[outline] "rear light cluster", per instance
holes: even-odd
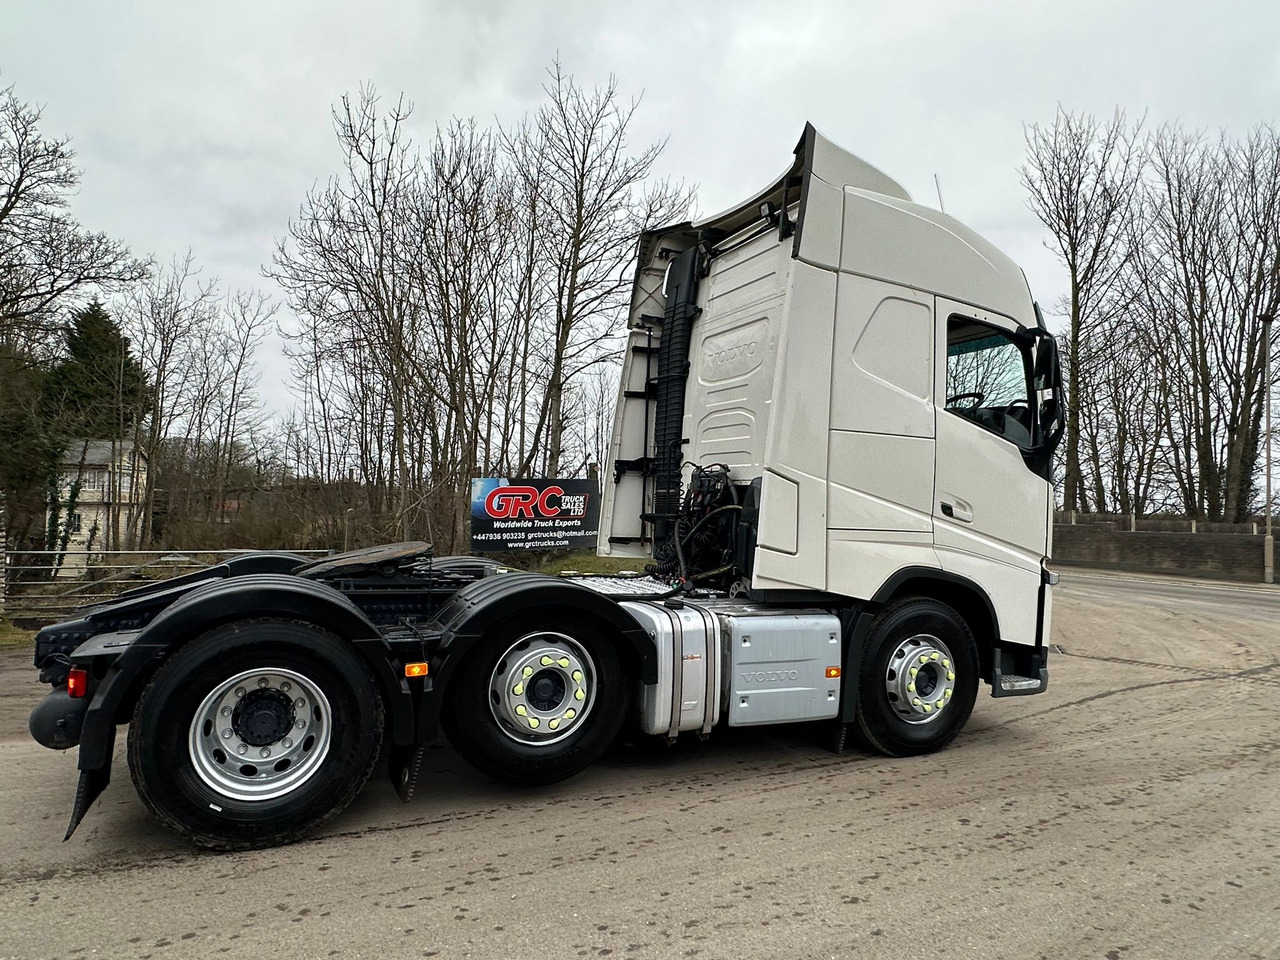
[[[73,698],[82,698],[87,695],[88,675],[85,669],[77,667],[72,667],[68,673],[67,678],[67,691],[69,696]]]

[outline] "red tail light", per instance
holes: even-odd
[[[87,671],[82,668],[74,667],[69,670],[67,681],[67,687],[68,695],[73,698],[81,698],[87,695],[87,686],[88,678]]]

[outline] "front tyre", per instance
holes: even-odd
[[[952,741],[969,718],[976,700],[980,669],[976,644],[967,623],[950,607],[933,599],[907,598],[890,605],[873,620],[863,652],[857,710],[857,729],[873,748],[889,756],[909,756],[938,750]]]
[[[576,774],[604,753],[616,736],[625,718],[630,696],[616,646],[617,638],[604,624],[589,618],[567,612],[524,621],[511,621],[490,632],[466,656],[449,691],[441,721],[451,743],[466,760],[493,779],[523,786],[549,784]]]
[[[129,729],[128,762],[137,791],[152,813],[203,847],[228,850],[269,846],[293,841],[336,815],[354,798],[371,773],[382,737],[383,705],[368,670],[352,648],[327,631],[306,623],[273,620],[251,620],[222,625],[178,650],[157,673],[137,703]]]

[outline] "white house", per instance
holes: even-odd
[[[106,550],[118,550],[137,544],[142,528],[142,503],[146,485],[147,463],[145,455],[135,450],[132,441],[81,439],[71,441],[63,453],[60,467],[58,501],[49,505],[51,520],[55,511],[58,530],[67,535],[66,552],[60,571],[65,575],[80,573],[90,560]]]

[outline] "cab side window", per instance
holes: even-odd
[[[994,327],[967,318],[951,317],[947,326],[946,389],[946,411],[971,421],[1024,449],[1031,447],[1033,417],[1028,388],[1030,358],[1026,348],[1013,339],[1011,335]]]

